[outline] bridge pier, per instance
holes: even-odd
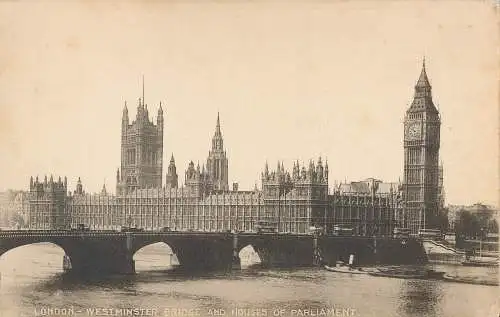
[[[230,270],[233,266],[233,261],[234,257],[232,243],[230,239],[207,239],[203,240],[188,240],[176,243],[176,251],[181,267],[182,267],[188,270]]]
[[[107,250],[91,248],[86,247],[82,250],[73,250],[69,256],[70,266],[66,271],[71,274],[86,276],[87,275],[97,275],[120,274],[135,274],[135,262],[132,257],[132,255],[126,252],[110,252]]]
[[[281,237],[274,237],[270,235],[268,238],[264,236],[256,239],[252,244],[259,256],[264,267],[295,267],[314,266],[314,248],[313,241],[309,238]]]
[[[135,263],[133,259],[133,251],[131,247],[131,237],[126,237],[126,240],[121,237],[116,237],[112,239],[99,239],[82,237],[67,244],[65,248],[66,254],[69,258],[70,266],[66,265],[66,271],[69,273],[83,276],[92,275],[123,274],[135,274]]]
[[[319,245],[324,262],[328,264],[333,264],[339,260],[347,263],[351,254],[355,254],[355,263],[359,265],[384,264],[407,264],[424,263],[423,258],[426,254],[417,240],[411,239],[404,241],[400,239],[385,238],[357,237],[351,237],[339,236],[333,237],[320,237]]]
[[[313,265],[318,266],[322,264],[323,263],[323,259],[320,248],[319,249],[318,236],[314,236],[313,239]]]
[[[238,234],[236,233],[234,234],[233,235],[232,254],[232,264],[231,268],[235,270],[240,269],[241,269],[241,260],[239,256],[238,239]]]

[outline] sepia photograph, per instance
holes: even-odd
[[[78,316],[245,317],[500,317],[499,224],[500,214],[499,109],[499,3],[493,0],[407,1],[376,0],[290,1],[10,1],[0,3],[0,317]]]

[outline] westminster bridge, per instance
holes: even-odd
[[[234,269],[240,266],[239,252],[246,246],[252,246],[259,256],[264,267],[291,267],[310,266],[334,262],[339,259],[347,260],[350,254],[355,254],[357,263],[413,263],[426,260],[421,243],[417,240],[410,239],[404,240],[379,237],[353,236],[330,236],[309,234],[230,232],[128,231],[124,232],[109,230],[13,230],[9,231],[0,231],[0,255],[14,248],[35,243],[48,242],[59,246],[64,250],[66,259],[71,263],[71,272],[81,274],[135,274],[134,254],[143,247],[160,242],[166,243],[177,256],[181,267],[190,270],[207,270]]]

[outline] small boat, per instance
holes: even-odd
[[[485,261],[472,259],[468,259],[460,263],[464,266],[483,267],[491,267],[498,266],[498,262],[494,261]]]
[[[445,272],[443,271],[427,270],[427,277],[431,279],[443,279]]]
[[[348,266],[344,266],[332,267],[326,265],[324,266],[326,270],[339,273],[358,274],[368,274],[369,272],[370,271],[365,271],[361,268],[353,268]]]
[[[393,269],[388,270],[381,270],[378,272],[370,272],[369,274],[373,276],[383,277],[387,277],[405,279],[442,279],[445,273],[446,272],[436,271],[432,269],[424,270],[415,270]]]
[[[483,280],[475,278],[467,277],[461,277],[445,274],[443,278],[445,281],[459,283],[474,284],[478,285],[495,286],[499,286],[499,281],[497,280]]]
[[[425,274],[420,273],[418,274],[401,273],[401,272],[395,273],[397,272],[370,272],[369,275],[380,277],[403,278],[401,279],[422,279],[426,278]]]

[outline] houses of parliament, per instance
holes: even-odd
[[[86,193],[80,178],[74,191],[69,193],[66,176],[63,180],[31,178],[29,196],[29,229],[69,229],[83,224],[92,229],[118,229],[122,227],[134,227],[149,230],[202,231],[206,232],[234,230],[241,231],[255,231],[258,223],[273,224],[279,233],[309,233],[311,227],[320,228],[326,233],[332,232],[334,226],[350,227],[355,235],[384,236],[390,235],[395,227],[405,227],[415,234],[419,229],[432,227],[432,222],[443,202],[442,170],[439,166],[440,116],[432,100],[431,88],[424,62],[415,89],[412,105],[406,111],[403,134],[404,158],[403,182],[386,183],[372,178],[357,182],[329,184],[329,163],[321,158],[307,162],[294,162],[291,171],[287,170],[282,162],[278,162],[273,170],[266,162],[261,173],[261,189],[240,190],[237,183],[228,186],[228,160],[218,113],[215,122],[215,130],[205,163],[201,167],[190,161],[180,180],[173,153],[165,171],[163,167],[163,154],[164,116],[161,103],[157,111],[156,122],[150,120],[148,106],[142,97],[138,100],[135,118],[130,118],[127,103],[123,109],[121,124],[121,162],[116,174],[116,195],[109,194],[104,185],[101,193],[94,194]]]

